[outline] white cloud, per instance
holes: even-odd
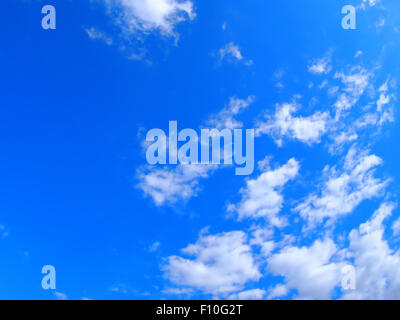
[[[296,117],[292,115],[301,107],[295,102],[290,103],[285,103],[281,105],[277,105],[275,113],[273,116],[267,116],[267,121],[265,122],[258,123],[256,131],[256,135],[266,134],[270,134],[278,145],[282,146],[284,137],[288,137],[292,139],[296,139],[309,145],[320,142],[321,136],[327,131],[330,117],[328,112],[317,112],[310,116],[306,117]]]
[[[393,221],[392,227],[393,235],[397,237],[398,236],[400,235],[400,218],[398,218],[394,223]]]
[[[207,125],[219,129],[224,129],[226,128],[231,129],[235,129],[243,127],[243,123],[235,119],[235,116],[241,112],[249,107],[249,105],[253,103],[255,98],[254,96],[250,96],[245,100],[234,97],[231,97],[227,108],[226,106],[223,110],[216,114],[211,116],[207,122]]]
[[[185,201],[197,195],[200,188],[199,183],[201,179],[206,179],[218,168],[223,167],[216,165],[194,164],[185,164],[185,165],[158,167],[144,167],[139,170],[137,175],[139,180],[138,186],[146,195],[151,197],[157,206],[161,206],[166,204],[171,205],[181,201]],[[235,97],[231,97],[228,107],[226,107],[221,111],[211,116],[206,122],[207,126],[212,126],[220,130],[225,128],[232,129],[241,127],[243,124],[234,117],[247,108],[254,101],[254,97],[250,96],[245,100],[239,99]]]
[[[157,251],[161,244],[159,243],[161,242],[155,242],[149,247],[149,251],[152,252],[153,252]]]
[[[277,285],[269,290],[268,299],[286,296],[290,290],[296,290],[298,294],[297,299],[331,299],[335,288],[339,287],[343,279],[342,269],[349,264],[344,259],[352,259],[356,277],[355,290],[342,290],[341,299],[354,299],[358,300],[375,299],[400,299],[400,252],[392,249],[384,238],[385,230],[383,223],[392,213],[396,205],[390,202],[384,202],[374,213],[371,219],[349,233],[349,247],[341,251],[331,239],[317,240],[309,247],[303,247],[287,246],[278,253],[271,255],[268,261],[268,271],[275,275],[284,277],[284,282]]]
[[[341,72],[337,72],[334,77],[336,79],[341,80],[343,87],[342,93],[340,94],[338,99],[334,105],[336,109],[336,119],[338,120],[344,111],[351,109],[358,101],[370,84],[370,79],[372,75],[369,71],[361,67],[357,66],[351,69],[348,73]]]
[[[370,137],[377,134],[382,126],[386,123],[395,121],[393,101],[396,101],[396,94],[394,93],[396,85],[396,81],[389,78],[377,89],[365,82],[360,86],[363,87],[368,86],[368,98],[369,102],[361,109],[362,111],[361,116],[354,118],[350,113],[346,123],[344,118],[340,119],[340,121],[335,122],[336,129],[342,128],[347,137],[342,134],[341,138],[337,132],[333,133],[334,140],[342,138],[354,138],[355,136],[362,137],[363,133]],[[338,120],[344,109],[338,109],[336,119]],[[344,145],[334,141],[334,145],[329,147],[334,150],[336,144],[340,147]],[[358,101],[360,93],[359,91],[353,101]],[[371,77],[372,73],[366,71],[367,77]],[[368,127],[374,127],[372,131],[367,131]],[[347,97],[347,93],[343,93],[343,95]],[[344,101],[341,98],[337,101]],[[352,104],[347,106],[351,108]],[[345,106],[344,102],[341,106]]]
[[[382,95],[381,93],[378,102],[377,100],[377,105],[378,111],[382,111],[382,107],[386,105],[390,102],[390,97],[385,95],[383,92]]]
[[[353,146],[345,158],[343,169],[339,170],[335,167],[331,167],[327,166],[324,170],[324,179],[320,193],[314,193],[308,196],[306,200],[295,209],[303,218],[308,220],[310,228],[317,223],[321,223],[326,218],[334,220],[343,215],[351,213],[362,201],[379,196],[386,186],[389,180],[383,181],[373,176],[376,167],[382,164],[382,159],[374,155],[369,155],[367,152],[359,150]]]
[[[216,169],[216,166],[210,165],[198,165],[192,164],[190,165],[180,165],[170,168],[166,167],[162,168],[155,168],[151,167],[146,169],[141,169],[138,175],[140,181],[138,186],[144,193],[146,195],[151,197],[157,206],[161,206],[165,204],[173,205],[174,204],[181,201],[185,201],[196,195],[200,189],[198,180],[206,178]]]
[[[308,71],[311,73],[319,75],[323,74],[327,74],[332,70],[331,61],[331,54],[329,53],[324,57],[315,61],[308,66]]]
[[[354,122],[356,128],[360,129],[368,127],[368,126],[381,127],[388,122],[393,123],[395,120],[394,111],[392,103],[397,97],[393,94],[388,94],[387,91],[380,91],[378,100],[376,102],[376,110],[371,111],[366,113],[361,117]]]
[[[163,290],[162,289],[162,293],[170,295],[190,295],[194,293],[194,290],[189,288],[167,288]]]
[[[346,131],[341,131],[343,132],[333,134],[332,137],[333,143],[329,145],[329,152],[333,154],[344,151],[343,150],[345,145],[349,145],[347,144],[352,143],[358,139],[358,135],[355,131],[354,128],[351,128]]]
[[[381,1],[379,0],[362,0],[362,3],[357,6],[357,8],[360,8],[364,10],[368,8],[369,7],[373,7]]]
[[[389,105],[396,96],[394,95],[396,94],[390,94],[388,93],[389,89],[389,78],[379,89],[379,98],[377,102],[376,101],[377,109],[377,113],[376,117],[377,121],[377,124],[381,126],[383,124],[387,122],[394,122],[394,112],[393,107]],[[392,84],[391,87],[393,86]]]
[[[100,40],[104,41],[107,45],[111,46],[113,43],[113,39],[104,33],[105,32],[100,31],[93,27],[90,28],[85,30],[90,39],[99,40]]]
[[[359,50],[358,50],[355,55],[355,58],[357,58],[362,55],[363,55],[363,51]]]
[[[383,203],[370,220],[360,226],[358,230],[356,229],[351,232],[349,236],[350,244],[349,248],[353,258],[356,272],[356,290],[344,292],[343,299],[400,299],[400,255],[399,251],[393,251],[389,246],[387,242],[383,239],[385,230],[383,222],[392,212],[395,208],[394,203]]]
[[[268,297],[273,298],[285,295],[292,289],[297,290],[298,294],[297,299],[329,299],[334,288],[340,283],[342,263],[331,261],[338,252],[338,248],[331,239],[326,239],[322,241],[320,240],[315,241],[310,247],[300,247],[288,246],[284,248],[278,253],[271,256],[268,260],[268,271],[275,275],[284,277],[286,283],[272,289]]]
[[[220,58],[220,61],[227,59],[231,61],[236,62],[244,60],[244,58],[241,51],[240,47],[232,42],[231,42],[219,49],[218,54]],[[249,67],[255,64],[252,60],[247,60],[245,61],[244,61],[244,65],[249,66]]]
[[[58,300],[67,300],[68,298],[66,294],[61,292],[55,291],[53,293]]]
[[[237,293],[229,296],[228,299],[229,300],[261,300],[265,297],[266,293],[266,291],[265,290],[257,289],[251,289],[253,290],[248,290]]]
[[[272,252],[272,251],[279,245],[272,240],[273,238],[274,232],[273,228],[263,228],[259,226],[256,226],[252,231],[251,236],[250,243],[252,246],[256,246],[260,247],[260,255],[264,257],[269,257]]]
[[[366,3],[370,5],[368,6],[375,6],[378,2],[379,4],[380,0],[361,0],[364,2],[362,3]]]
[[[133,33],[139,31],[147,33],[147,32],[158,31],[165,35],[174,35],[174,28],[178,23],[195,18],[195,13],[193,7],[193,2],[189,0],[104,0],[109,7],[110,14],[116,14],[115,20],[123,29],[126,33]]]
[[[238,61],[242,60],[243,58],[242,54],[238,45],[235,45],[235,44],[231,42],[219,50],[219,54],[222,61],[226,56],[229,56],[233,58]]]
[[[129,285],[122,283],[117,283],[110,287],[109,290],[110,292],[118,294],[122,294],[126,295],[128,294],[137,293],[135,289],[134,289]]]
[[[247,240],[246,233],[239,231],[236,231],[214,235],[201,235],[199,240],[195,243],[182,250],[183,253],[194,257],[194,259],[188,259],[177,256],[172,256],[168,258],[167,263],[164,267],[165,275],[169,280],[176,284],[181,286],[195,288],[209,294],[224,296],[242,289],[247,282],[259,280],[261,276]]]
[[[283,197],[281,193],[283,186],[290,180],[294,179],[297,175],[300,167],[298,162],[292,158],[284,165],[274,170],[266,169],[261,175],[254,179],[250,179],[246,181],[246,187],[241,190],[242,198],[241,202],[235,206],[231,205],[229,207],[229,211],[237,211],[239,220],[247,218],[266,218],[272,226],[282,227],[286,225],[286,220],[278,216],[283,206]]]
[[[273,299],[277,298],[282,297],[288,294],[289,290],[288,287],[282,284],[279,284],[269,290],[269,295],[268,293],[267,299]]]

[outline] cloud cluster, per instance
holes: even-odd
[[[349,236],[350,244],[349,248],[353,259],[356,272],[356,290],[347,292],[343,296],[344,299],[400,299],[400,251],[392,251],[384,237],[385,228],[383,224],[384,220],[391,215],[396,206],[392,203],[385,202],[380,207],[373,215],[371,219],[359,226],[359,228],[351,231]]]
[[[331,167],[327,166],[324,170],[324,178],[319,193],[315,192],[308,196],[305,201],[296,207],[295,211],[300,213],[301,216],[308,221],[310,227],[313,227],[322,222],[327,218],[333,221],[342,216],[350,213],[363,201],[380,195],[388,183],[388,180],[383,181],[373,176],[375,167],[382,165],[382,160],[375,155],[371,155],[356,148],[352,147],[345,158],[343,167],[339,169],[335,166]]]
[[[334,78],[341,80],[343,87],[342,91],[334,105],[336,109],[336,118],[337,120],[341,117],[343,112],[348,110],[352,108],[358,101],[370,84],[370,79],[372,75],[367,69],[357,66],[351,69],[349,73],[346,73],[342,71],[335,74]]]
[[[235,231],[214,235],[201,235],[198,241],[182,250],[183,253],[194,257],[194,259],[189,259],[177,256],[173,256],[169,257],[167,263],[164,267],[165,275],[169,280],[178,285],[187,287],[191,287],[216,296],[220,295],[225,296],[231,293],[241,290],[248,281],[257,281],[262,276],[254,259],[245,233],[241,231]],[[251,292],[252,295],[261,293],[259,292]],[[241,296],[250,294],[249,292],[246,294],[242,293]]]
[[[292,115],[301,107],[295,100],[291,103],[278,104],[274,115],[272,116],[266,115],[267,121],[265,122],[259,122],[257,125],[256,134],[259,136],[263,134],[270,134],[279,147],[283,145],[283,140],[286,136],[291,139],[296,139],[309,145],[320,142],[320,138],[328,129],[329,121],[330,117],[328,112],[321,112],[319,111],[308,117],[296,116]]]
[[[332,69],[331,61],[331,57],[330,54],[328,54],[324,57],[316,60],[308,66],[308,71],[311,73],[319,75],[326,74],[328,74]]]
[[[386,199],[367,222],[363,223],[347,234],[336,234],[335,228],[341,217],[352,214],[364,201],[383,196],[390,180],[377,176],[377,169],[384,163],[381,158],[371,153],[361,137],[364,131],[369,138],[385,123],[394,121],[393,108],[395,83],[390,77],[379,87],[374,82],[375,72],[359,65],[349,66],[335,72],[331,57],[326,56],[310,63],[307,70],[318,78],[319,86],[308,86],[320,90],[326,90],[327,103],[331,108],[313,110],[309,115],[300,114],[302,107],[297,101],[297,95],[291,103],[276,104],[275,113],[267,113],[266,120],[257,123],[256,131],[259,136],[269,134],[278,146],[283,146],[285,139],[297,140],[310,146],[321,142],[324,135],[329,151],[338,157],[338,164],[327,163],[320,178],[310,181],[309,186],[313,188],[306,197],[300,200],[292,210],[299,215],[293,221],[292,234],[283,234],[289,218],[281,213],[285,203],[284,187],[299,176],[300,163],[294,158],[274,169],[270,168],[268,158],[259,163],[261,172],[257,177],[246,179],[237,203],[228,205],[228,210],[237,214],[238,220],[251,219],[254,224],[247,230],[201,236],[196,243],[187,247],[183,252],[193,257],[170,256],[164,268],[165,276],[175,284],[189,290],[195,289],[219,297],[233,299],[273,299],[291,296],[300,299],[329,299],[333,298],[354,299],[394,299],[400,297],[400,252],[384,237],[390,230],[385,228],[384,222],[397,207]],[[244,125],[237,118],[240,112],[247,109],[254,98],[250,97],[246,100],[232,98],[228,106],[210,118],[209,122],[219,128],[236,128]],[[341,286],[343,267],[353,265],[356,271],[356,290],[344,290]],[[275,285],[265,290],[245,285],[265,276],[278,280]],[[392,233],[396,238],[400,233],[400,219],[395,219],[391,226]],[[310,232],[302,232],[321,226],[318,238],[309,241]],[[311,108],[318,106],[319,100],[314,104],[308,104]],[[301,181],[302,187],[308,182]]]
[[[150,196],[157,206],[168,205],[172,205],[178,202],[187,200],[197,195],[199,189],[199,180],[208,178],[215,170],[222,167],[217,165],[193,164],[189,165],[185,165],[156,167],[144,167],[139,170],[137,177],[139,181],[137,187],[143,191],[145,195]],[[219,112],[209,117],[205,124],[220,130],[225,129],[233,129],[242,127],[242,123],[235,118],[240,113],[247,109],[254,100],[252,95],[245,100],[235,97],[231,97],[228,106],[224,108]]]
[[[298,293],[297,299],[329,299],[334,288],[339,284],[341,277],[341,270],[344,264],[340,262],[336,263],[330,261],[339,251],[332,239],[316,240],[310,247],[302,247],[288,246],[284,248],[278,253],[271,256],[268,260],[268,271],[275,275],[285,277],[285,284],[272,289],[270,293],[270,298],[274,298],[285,295],[292,289],[295,289]]]
[[[139,32],[149,33],[147,32],[158,31],[164,35],[174,35],[174,28],[178,23],[195,18],[195,13],[193,7],[193,2],[189,0],[104,0],[108,6],[110,14],[114,15],[115,22],[128,34]]]
[[[236,205],[230,205],[228,210],[237,212],[239,220],[247,218],[257,219],[258,218],[263,218],[269,221],[272,226],[281,227],[286,226],[286,220],[278,216],[278,214],[281,210],[284,202],[281,190],[288,181],[293,179],[297,176],[300,166],[297,160],[292,158],[284,165],[274,170],[266,169],[261,175],[254,179],[250,179],[246,181],[246,187],[241,190],[242,200]]]

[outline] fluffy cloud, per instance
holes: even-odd
[[[104,0],[108,6],[110,14],[116,14],[115,21],[122,27],[125,32],[131,33],[139,31],[147,33],[157,30],[166,35],[173,35],[176,24],[188,20],[194,19],[195,15],[192,1],[188,0]]]
[[[243,59],[242,53],[241,52],[239,46],[238,46],[231,42],[219,50],[219,53],[221,60],[225,58],[228,55],[235,59],[239,61]]]
[[[400,252],[392,250],[384,239],[385,228],[383,222],[392,212],[395,208],[394,203],[383,203],[370,220],[363,224],[361,224],[359,228],[352,231],[349,236],[350,244],[350,250],[354,260],[354,264],[356,272],[356,290],[345,292],[343,299],[400,299]]]
[[[210,165],[181,165],[171,168],[148,168],[140,170],[138,176],[139,181],[138,188],[142,190],[144,194],[151,197],[156,205],[159,206],[166,204],[172,205],[180,201],[185,201],[196,195],[199,190],[199,182],[200,180],[208,177],[216,168],[216,166]]]
[[[240,128],[244,125],[241,122],[234,118],[241,112],[248,108],[250,104],[254,102],[255,96],[250,96],[245,100],[234,97],[231,97],[227,108],[226,106],[223,110],[216,114],[211,116],[207,122],[207,126],[219,129],[219,130],[227,128],[232,129]]]
[[[383,223],[392,213],[396,205],[390,202],[384,202],[374,213],[371,219],[349,233],[349,247],[342,250],[329,238],[315,241],[310,247],[301,247],[289,246],[285,247],[279,252],[270,256],[268,260],[268,271],[275,275],[284,277],[285,282],[277,285],[269,290],[268,298],[272,299],[286,296],[292,290],[297,291],[299,299],[331,299],[335,288],[339,287],[343,280],[343,271],[345,266],[350,264],[345,259],[351,259],[356,274],[355,289],[346,290],[342,288],[342,294],[341,299],[354,299],[358,300],[375,299],[400,299],[400,251],[391,249],[384,237],[385,229]]]
[[[219,49],[218,54],[219,56],[221,61],[225,59],[229,59],[232,61],[236,62],[244,60],[240,47],[232,42],[231,42]],[[253,61],[251,60],[247,60],[243,63],[248,66],[249,66],[253,65]]]
[[[319,75],[323,74],[327,74],[332,70],[331,61],[331,55],[329,52],[326,56],[313,62],[313,63],[308,66],[308,71],[311,73]]]
[[[266,293],[266,291],[265,290],[257,289],[251,289],[253,290],[248,290],[237,293],[232,295],[228,297],[228,300],[261,300],[265,297]]]
[[[282,284],[279,284],[269,290],[269,295],[268,293],[267,299],[271,300],[272,299],[283,297],[287,295],[289,290],[290,289],[286,286]]]
[[[366,152],[362,152],[355,147],[352,147],[345,158],[343,167],[340,171],[335,167],[331,167],[327,166],[324,170],[324,181],[322,185],[320,194],[314,193],[308,196],[306,200],[294,210],[300,213],[303,218],[308,220],[311,227],[327,218],[334,220],[343,215],[351,213],[362,201],[378,196],[382,190],[386,187],[388,181],[383,181],[373,176],[375,168],[383,163],[381,159],[375,155],[370,155]]]
[[[340,283],[341,277],[341,270],[344,265],[340,262],[333,262],[331,261],[338,252],[338,248],[331,239],[326,239],[322,241],[320,240],[315,241],[313,245],[309,247],[303,247],[287,246],[278,253],[271,256],[268,260],[268,271],[275,275],[284,277],[286,284],[281,284],[270,291],[269,297],[274,298],[286,295],[292,289],[297,290],[299,299],[330,299],[333,289]]]
[[[226,296],[225,295],[241,290],[247,282],[259,280],[261,276],[252,254],[251,249],[247,241],[247,237],[245,233],[240,231],[236,231],[214,235],[201,235],[199,240],[195,243],[182,250],[183,253],[194,257],[194,259],[188,259],[177,256],[172,256],[168,258],[167,263],[164,267],[165,275],[169,280],[178,285],[182,286],[195,288],[209,294]]]
[[[297,175],[300,167],[298,162],[294,159],[290,159],[286,164],[274,170],[265,170],[261,175],[254,179],[246,180],[246,187],[241,190],[242,198],[241,202],[235,206],[230,204],[229,211],[237,211],[239,220],[246,218],[266,218],[272,226],[283,227],[286,223],[285,219],[279,217],[278,214],[281,210],[283,205],[283,197],[281,193],[281,190],[288,181],[294,179]]]
[[[394,237],[395,236],[399,236],[400,234],[400,218],[399,218],[392,224],[392,229]]]
[[[270,134],[278,145],[282,146],[284,137],[300,140],[302,142],[310,145],[319,142],[322,135],[328,130],[329,118],[329,112],[317,112],[308,117],[296,117],[292,115],[301,107],[295,102],[291,103],[285,103],[281,105],[277,105],[275,113],[273,116],[267,116],[267,121],[259,123],[256,130],[256,135],[266,134]]]

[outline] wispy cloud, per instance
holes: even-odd
[[[263,134],[268,134],[272,136],[274,140],[279,146],[283,146],[283,139],[286,137],[299,140],[309,145],[320,142],[321,136],[328,130],[329,118],[329,112],[317,112],[312,115],[307,117],[296,116],[292,115],[299,110],[301,106],[295,101],[291,103],[278,104],[274,115],[266,115],[267,121],[265,122],[259,122],[257,125],[256,134],[259,136]]]
[[[225,60],[233,62],[237,62],[242,61],[247,66],[251,66],[255,63],[251,60],[245,60],[242,54],[240,47],[232,42],[231,42],[219,49],[218,53],[220,60],[221,61]]]
[[[85,30],[90,39],[99,40],[100,40],[104,41],[107,45],[111,46],[113,43],[113,39],[109,36],[103,32],[96,29],[97,28],[92,27],[85,29]]]
[[[146,196],[150,196],[157,206],[170,205],[186,201],[196,196],[201,189],[200,185],[200,181],[209,177],[216,170],[223,166],[200,164],[184,164],[186,165],[156,167],[144,166],[138,170],[138,188],[142,190]],[[240,113],[247,109],[254,100],[253,95],[244,100],[236,97],[231,97],[228,105],[218,112],[209,116],[205,123],[207,127],[211,126],[220,130],[227,128],[228,129],[240,128],[243,124],[236,118]]]
[[[360,150],[353,146],[345,157],[344,161],[343,168],[339,169],[335,166],[331,167],[327,166],[324,170],[324,180],[322,184],[320,193],[313,193],[302,203],[294,210],[309,222],[309,227],[313,227],[327,218],[333,221],[342,216],[351,213],[362,201],[379,196],[390,180],[382,180],[373,176],[376,167],[382,165],[382,159],[365,151]]]
[[[328,52],[324,57],[319,59],[315,60],[309,64],[308,69],[309,72],[318,75],[327,74],[332,70],[331,59],[331,52]]]
[[[206,123],[207,126],[214,127],[218,129],[225,129],[223,128],[232,129],[241,128],[243,125],[243,123],[236,119],[236,116],[245,110],[254,102],[255,98],[254,96],[250,96],[246,99],[240,99],[236,97],[232,97],[230,98],[228,106],[223,109],[219,112],[210,116]]]
[[[53,293],[55,297],[59,300],[68,300],[68,298],[66,294],[58,291],[54,291]]]

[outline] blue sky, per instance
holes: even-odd
[[[400,174],[397,118],[400,41],[400,4],[397,0],[273,1],[123,0],[9,1],[0,2],[1,43],[0,48],[1,83],[0,88],[0,299],[9,299],[338,299],[400,298],[399,210],[397,206]],[[258,167],[249,177],[237,176],[232,166],[148,166],[145,155],[145,132],[156,127],[167,131],[169,121],[177,120],[179,129],[204,127],[212,123],[218,128],[233,120],[236,128],[256,129],[255,160]],[[357,30],[343,30],[341,8],[348,3],[357,8]],[[56,291],[41,289],[43,265],[54,265],[58,274]],[[42,7],[48,3],[56,8],[57,30],[42,30]],[[341,290],[342,271],[347,264],[356,270],[356,290]]]

